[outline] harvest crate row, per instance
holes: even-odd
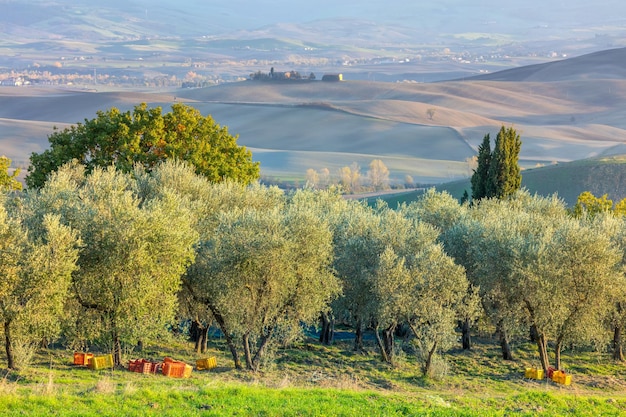
[[[546,377],[556,383],[564,385],[570,385],[572,380],[572,376],[567,374],[562,370],[557,370],[553,367],[549,367]],[[540,380],[544,379],[544,373],[543,369],[531,368],[525,368],[525,377],[531,379],[535,379]]]
[[[186,378],[190,377],[193,369],[191,365],[186,364],[185,362],[173,360],[172,358],[167,357],[161,362],[155,362],[144,359],[129,360],[128,371],[146,374],[162,374],[169,377],[178,378]],[[111,354],[95,356],[91,353],[75,352],[73,363],[76,365],[86,366],[94,370],[109,368],[113,368],[114,363]],[[215,356],[204,359],[200,359],[196,361],[196,366],[197,370],[209,370],[215,368],[217,364]]]

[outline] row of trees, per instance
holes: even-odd
[[[459,323],[474,325],[481,316],[489,319],[499,335],[505,357],[511,359],[510,340],[532,332],[543,366],[549,366],[548,346],[553,347],[555,364],[560,367],[560,351],[572,345],[608,346],[612,335],[614,351],[621,351],[621,330],[626,320],[622,307],[626,299],[623,270],[626,245],[626,221],[610,211],[575,217],[560,200],[518,192],[506,199],[483,199],[479,205],[462,205],[450,195],[429,190],[418,201],[392,209],[381,203],[375,207],[342,198],[337,190],[316,191],[308,189],[286,194],[276,188],[226,182],[214,184],[185,164],[167,160],[149,172],[139,166],[129,173],[96,167],[89,175],[79,163],[67,165],[52,175],[42,188],[4,198],[0,213],[1,251],[0,310],[9,367],[16,367],[15,348],[58,338],[70,347],[109,346],[121,364],[123,348],[157,337],[170,325],[186,318],[206,326],[213,323],[221,328],[236,366],[259,370],[270,350],[301,337],[303,324],[315,326],[320,318],[325,342],[332,342],[333,323],[338,320],[355,326],[355,349],[362,349],[364,329],[374,330],[382,361],[393,362],[398,348],[394,336],[399,326],[407,327],[425,373],[429,372],[433,357],[457,343]]]

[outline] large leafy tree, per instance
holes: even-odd
[[[159,162],[170,158],[188,161],[198,174],[205,176],[212,182],[219,182],[225,179],[232,179],[245,183],[249,183],[259,178],[259,164],[252,161],[251,152],[244,147],[237,145],[237,137],[231,135],[226,127],[218,125],[210,116],[204,116],[195,108],[181,104],[173,104],[170,112],[163,115],[160,107],[150,108],[144,103],[135,107],[133,111],[122,112],[116,108],[97,112],[97,117],[61,130],[55,130],[48,138],[51,147],[40,154],[32,153],[26,182],[29,188],[41,188],[48,176],[62,165],[74,159],[78,160],[90,172],[96,167],[105,167],[113,164],[121,171],[130,172],[136,163],[150,170]]]

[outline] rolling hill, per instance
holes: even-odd
[[[367,81],[324,82],[320,81],[292,82],[245,81],[206,88],[159,92],[101,91],[73,89],[0,87],[0,150],[20,165],[26,164],[31,152],[39,152],[47,147],[46,134],[55,126],[61,127],[95,117],[96,111],[114,106],[124,110],[143,102],[168,108],[174,102],[184,102],[212,115],[218,123],[228,126],[231,133],[239,135],[239,143],[252,149],[255,160],[261,161],[262,175],[268,178],[303,181],[307,169],[327,168],[333,173],[356,162],[364,174],[372,159],[382,159],[391,171],[392,180],[400,184],[408,174],[419,184],[438,184],[470,177],[475,150],[485,134],[495,135],[502,125],[513,126],[522,136],[520,163],[529,175],[543,171],[537,167],[560,169],[567,162],[623,154],[626,137],[626,81],[621,64],[625,49],[617,49],[538,66],[512,70],[482,78],[433,83],[391,83]]]

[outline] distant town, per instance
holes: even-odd
[[[313,57],[287,61],[259,59],[236,60],[231,57],[222,59],[190,58],[173,62],[156,53],[144,56],[112,57],[84,56],[61,56],[54,60],[50,58],[30,64],[23,68],[12,68],[0,67],[0,85],[18,87],[38,85],[75,86],[87,87],[102,86],[117,86],[131,88],[198,88],[230,82],[249,80],[310,80],[338,81],[337,75],[342,74],[344,79],[363,79],[364,74],[388,73],[417,74],[421,72],[436,72],[446,68],[470,75],[484,73],[524,65],[566,58],[568,54],[554,51],[512,51],[508,54],[501,51],[490,54],[462,51],[456,52],[448,48],[411,53],[405,56],[345,57],[340,59]],[[422,77],[410,76],[395,81],[423,82],[428,80]],[[249,68],[263,68],[273,68],[268,72],[250,72]],[[288,71],[279,71],[279,67],[299,68]],[[324,74],[329,76],[324,80]]]

